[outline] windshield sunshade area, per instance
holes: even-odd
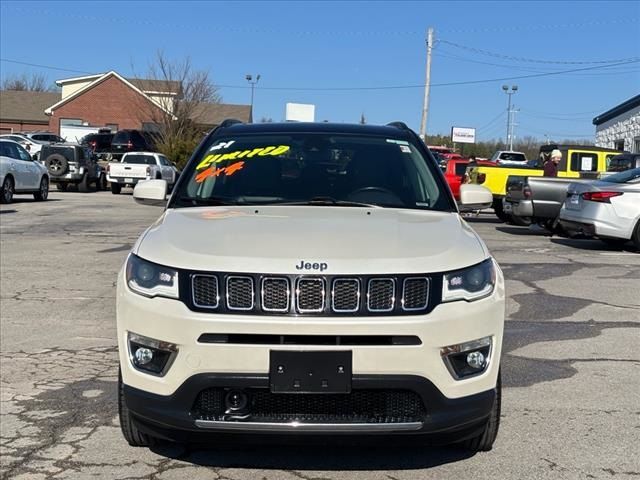
[[[439,178],[436,165],[408,141],[374,136],[361,136],[334,134],[302,133],[298,134],[276,134],[244,135],[214,139],[204,152],[185,172],[185,179],[174,196],[176,207],[231,204],[248,205],[281,204],[346,206],[371,206],[393,208],[448,210],[453,208],[447,188]]]

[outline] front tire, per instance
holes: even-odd
[[[468,439],[462,442],[462,446],[466,449],[473,452],[490,451],[497,436],[500,422],[501,404],[501,375],[499,372],[496,388],[496,395],[493,407],[481,433],[474,437]]]
[[[637,249],[640,250],[640,220],[636,225],[634,232],[632,236],[632,241]]]
[[[39,191],[33,194],[36,201],[46,201],[48,197],[49,189],[49,182],[47,177],[43,176],[41,180],[40,185]]]
[[[120,194],[121,190],[121,185],[116,183],[111,183],[111,190],[112,194],[116,194],[114,195]]]
[[[130,446],[139,447],[149,447],[155,443],[155,439],[152,437],[140,431],[135,424],[131,414],[126,405],[124,397],[124,386],[122,379],[121,373],[119,370],[118,383],[118,408],[121,430],[124,437]]]
[[[15,185],[12,177],[7,176],[4,181],[2,186],[2,190],[0,193],[0,203],[7,204],[11,203],[13,199]]]

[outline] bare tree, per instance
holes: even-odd
[[[2,82],[2,90],[27,91],[51,92],[56,90],[55,86],[51,85],[44,74],[36,73],[26,74],[28,73],[23,73],[20,75],[13,74],[6,76]]]
[[[221,99],[218,90],[210,79],[207,71],[194,71],[189,57],[181,61],[173,61],[167,58],[162,51],[158,51],[155,59],[149,66],[146,79],[134,78],[139,86],[144,85],[143,90],[150,92],[168,92],[172,94],[155,96],[156,106],[141,98],[139,112],[142,122],[156,124],[157,148],[168,157],[182,166],[202,138],[203,128],[207,123],[207,112],[211,104],[219,103]]]

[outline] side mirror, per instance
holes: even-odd
[[[493,196],[490,190],[482,185],[470,184],[463,184],[460,188],[460,200],[459,205],[461,210],[465,211],[474,210],[478,210],[490,207],[493,202]]]
[[[147,180],[139,183],[135,186],[133,194],[134,200],[138,203],[146,205],[164,206],[166,202],[167,187],[167,182],[164,180]]]

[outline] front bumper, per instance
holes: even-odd
[[[363,434],[426,435],[445,443],[459,440],[475,434],[479,430],[490,413],[496,398],[496,388],[458,399],[448,399],[429,381],[418,376],[398,375],[372,376],[358,375],[353,378],[353,389],[407,389],[418,393],[427,410],[422,422],[411,423],[347,424],[312,423],[262,424],[239,421],[200,423],[193,419],[190,412],[197,394],[205,388],[222,387],[237,389],[267,389],[269,385],[268,376],[261,374],[234,375],[230,374],[199,374],[191,377],[171,396],[156,395],[125,385],[124,390],[125,401],[139,428],[157,437],[178,441],[204,439],[210,434],[242,434],[251,433],[274,434],[290,433],[312,435],[327,433],[354,435]]]

